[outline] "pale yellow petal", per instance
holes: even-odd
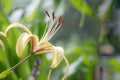
[[[35,35],[32,35],[30,38],[31,42],[31,46],[32,52],[33,53],[37,47],[38,39],[39,38]]]
[[[28,34],[29,33],[23,33],[23,35],[22,33],[18,39],[17,43],[16,44],[16,52],[18,57],[21,57],[23,51],[28,42],[31,41],[31,46],[32,46],[31,50],[32,48],[31,52],[32,51],[36,48],[38,40],[37,36]]]
[[[2,50],[5,50],[5,48],[4,44],[2,40],[0,40],[0,45],[2,48]]]
[[[1,32],[0,31],[0,36],[6,37],[5,33]]]
[[[5,48],[4,44],[2,40],[0,40],[0,45],[2,48],[2,50],[5,50]],[[2,32],[0,32],[0,36],[6,37],[6,35]]]
[[[33,52],[36,54],[48,53],[52,51],[50,50],[53,49],[53,45],[47,41],[41,41],[43,42],[39,42],[35,51]]]
[[[7,35],[7,33],[10,29],[15,28],[20,28],[26,32],[27,33],[32,34],[30,30],[25,26],[21,24],[17,23],[12,23],[14,24],[11,24],[7,27],[5,31],[5,35]]]
[[[63,57],[66,63],[66,70],[64,75],[62,79],[62,80],[66,80],[64,79],[68,76],[69,70],[69,63],[66,57],[65,56]]]
[[[53,61],[51,65],[51,68],[54,68],[58,66],[63,59],[64,59],[64,60],[66,64],[66,70],[65,74],[62,79],[63,80],[65,80],[66,76],[67,77],[69,70],[69,63],[65,56],[64,55],[64,51],[62,47],[54,47],[55,51],[52,53],[53,59]]]
[[[54,49],[55,49],[53,53],[52,52],[53,61],[51,65],[51,68],[53,68],[57,67],[62,60],[63,60],[64,56],[64,51],[62,47],[54,47]]]

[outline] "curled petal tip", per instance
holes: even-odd
[[[7,27],[5,31],[5,35],[7,35],[7,32],[13,28],[19,28],[23,30],[27,33],[32,34],[31,32],[26,26],[19,23],[14,23],[12,24],[11,24]]]
[[[0,36],[2,36],[6,38],[6,34],[2,32],[0,32]]]
[[[27,33],[22,33],[24,34],[21,34],[19,38],[18,39],[18,40],[16,44],[16,52],[18,57],[21,57],[22,55],[22,53],[26,46],[29,41],[31,41],[32,45],[31,43],[32,47],[31,48],[32,52],[33,52],[36,46],[38,41],[38,37],[34,35],[31,35]]]
[[[52,55],[53,57],[53,61],[51,65],[51,68],[54,68],[58,66],[63,59],[64,57],[64,51],[62,47],[54,47],[55,50]]]
[[[62,79],[63,80],[65,80],[66,76],[67,77],[69,70],[69,63],[67,59],[64,55],[64,49],[61,47],[54,47],[55,50],[53,54],[52,53],[53,58],[53,62],[52,63],[51,68],[54,68],[58,66],[62,60],[64,60],[66,64],[66,71]]]

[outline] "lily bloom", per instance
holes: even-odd
[[[62,16],[58,17],[60,18],[55,17],[54,12],[53,12],[51,17],[47,11],[46,12],[46,13],[50,19],[51,20],[50,25],[51,26],[46,26],[45,32],[44,33],[41,39],[39,40],[37,36],[33,34],[32,33],[27,27],[23,25],[18,23],[14,23],[8,26],[3,35],[5,35],[6,38],[7,36],[7,32],[11,29],[16,27],[19,28],[23,29],[25,32],[21,34],[17,41],[16,46],[16,53],[18,57],[21,57],[24,49],[25,49],[25,47],[30,40],[31,43],[31,55],[40,54],[51,53],[52,55],[53,60],[51,66],[51,68],[55,68],[59,65],[62,60],[65,60],[66,64],[66,72],[62,79],[63,80],[65,79],[68,74],[69,69],[69,65],[68,61],[64,55],[64,49],[61,47],[57,46],[53,46],[49,41],[55,34],[63,25],[64,24],[64,20]],[[51,74],[51,70],[49,71],[48,80],[49,80],[50,74]]]

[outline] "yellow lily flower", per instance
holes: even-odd
[[[61,79],[64,80],[68,74],[69,68],[69,64],[65,56],[64,55],[64,49],[62,47],[58,47],[54,46],[50,43],[48,42],[52,37],[59,29],[62,25],[63,27],[64,21],[63,17],[60,16],[59,18],[56,18],[54,14],[54,13],[53,11],[52,18],[46,10],[46,13],[51,20],[52,20],[50,25],[49,27],[47,26],[43,35],[41,39],[39,40],[41,41],[39,41],[37,36],[33,34],[32,33],[27,27],[23,25],[18,23],[14,23],[8,26],[6,30],[5,29],[5,33],[0,33],[4,36],[7,37],[7,33],[10,29],[15,28],[20,28],[24,30],[25,32],[21,34],[17,41],[16,46],[16,53],[18,57],[21,57],[24,49],[25,49],[25,47],[30,40],[31,44],[31,55],[38,54],[51,53],[53,58],[53,61],[51,65],[51,68],[56,68],[63,59],[65,60],[66,64],[66,72],[63,78]],[[49,80],[50,75],[51,73],[51,69],[48,76],[48,80]]]

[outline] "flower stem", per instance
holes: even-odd
[[[2,79],[8,76],[10,72],[11,72],[17,67],[26,61],[31,57],[32,57],[33,54],[32,53],[30,54],[18,63],[14,66],[0,73],[0,79]]]
[[[15,68],[23,63],[31,57],[32,57],[33,54],[30,54],[22,60],[14,66],[10,68],[10,70],[14,70]]]

